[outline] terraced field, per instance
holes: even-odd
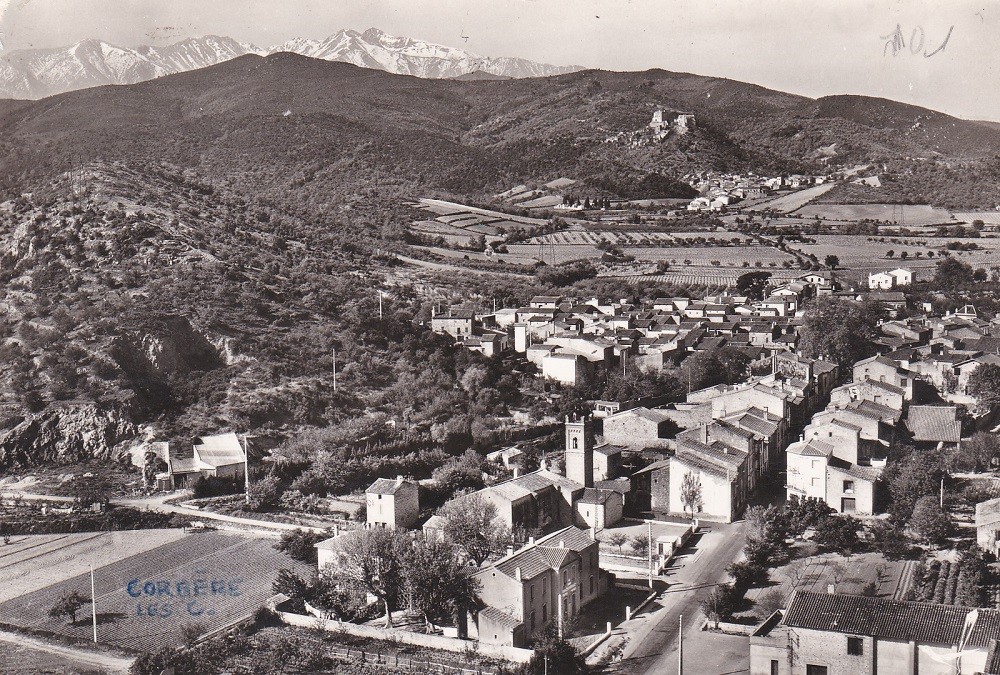
[[[272,541],[212,533],[188,534],[153,549],[94,566],[99,641],[134,651],[151,651],[168,644],[178,644],[182,625],[203,621],[210,629],[222,627],[252,613],[272,594],[271,586],[281,567],[307,572],[309,567],[273,550]],[[74,590],[90,596],[90,575],[85,571],[0,603],[0,622],[34,629],[50,631],[85,641],[91,635],[90,606],[85,607],[76,624],[70,625],[66,618],[52,619],[47,613],[59,597]],[[58,542],[50,542],[51,550],[32,561],[34,569],[45,570],[47,556],[59,556]],[[142,593],[144,589],[158,590],[172,593],[149,596]],[[87,565],[87,559],[81,556],[81,563]],[[196,586],[201,592],[193,596]]]

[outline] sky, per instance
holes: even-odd
[[[296,37],[322,39],[342,28],[362,30],[375,26],[387,32],[464,49],[484,56],[517,56],[541,62],[616,70],[642,70],[653,68],[732,78],[807,96],[850,93],[879,96],[936,109],[962,118],[1000,121],[1000,0],[628,0],[0,0],[0,40],[5,50],[65,46],[86,38],[99,38],[118,45],[164,44],[207,34],[225,35],[266,48]]]

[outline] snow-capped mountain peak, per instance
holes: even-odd
[[[319,59],[348,62],[363,67],[428,78],[453,78],[477,71],[512,78],[544,76],[573,72],[581,68],[553,66],[510,57],[483,57],[455,48],[388,34],[376,28],[370,28],[362,33],[352,30],[342,30],[323,40],[296,38],[266,50],[228,37],[211,35],[188,39],[166,46],[119,47],[97,39],[83,40],[69,47],[12,51],[0,56],[0,98],[39,98],[76,89],[112,84],[131,84],[170,74],[206,67],[247,54],[263,55],[280,52],[291,52]]]

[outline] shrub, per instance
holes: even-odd
[[[245,485],[243,480],[232,478],[208,476],[197,481],[192,488],[193,497],[198,499],[236,494],[244,490]]]

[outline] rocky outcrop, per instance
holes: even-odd
[[[116,459],[123,451],[122,444],[138,435],[138,428],[132,421],[128,410],[121,404],[80,403],[52,407],[41,413],[31,416],[0,435],[0,471],[26,468],[46,464],[68,463],[88,459]]]
[[[212,370],[225,364],[225,358],[215,345],[193,327],[184,316],[173,315],[162,318],[151,332],[140,337],[136,345],[153,371],[160,375]]]

